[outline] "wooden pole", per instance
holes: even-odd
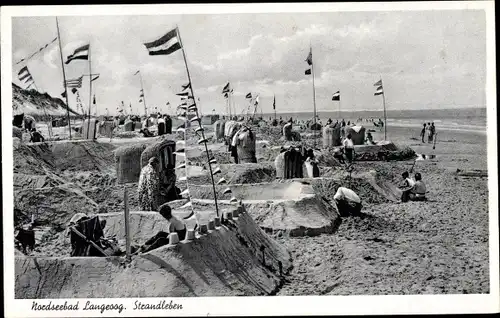
[[[314,122],[315,130],[313,131],[314,135],[314,148],[316,148],[316,141],[317,143],[316,136],[316,110],[315,91],[315,83],[314,68],[314,64],[312,61],[312,45],[310,45],[311,57],[311,68],[313,80],[313,103],[314,109],[313,113],[314,117]]]
[[[380,79],[382,86],[382,94],[383,98],[384,116],[384,141],[386,140],[387,134],[387,124],[386,111],[385,94],[385,87],[384,89],[383,84],[381,76],[380,75]]]
[[[275,121],[277,121],[276,106],[276,99],[274,95],[273,105],[274,113],[274,117]]]
[[[126,247],[126,257],[127,261],[130,261],[131,257],[131,244],[130,231],[129,216],[128,195],[128,190],[125,186],[124,191],[124,207],[125,227]]]
[[[219,213],[217,199],[217,194],[215,186],[214,175],[213,177],[212,167],[210,163],[210,155],[208,149],[207,143],[204,142],[205,149],[207,157],[207,159],[213,190],[216,213],[217,217],[219,217]],[[176,27],[178,38],[179,36],[179,43],[181,47],[186,68],[189,83],[191,84],[190,86],[191,94],[193,98],[194,105],[197,106],[195,95],[194,93],[193,84],[191,80],[185,52],[178,27]],[[205,135],[204,130],[201,130],[202,139],[205,139]],[[199,113],[197,107],[195,107],[196,115],[199,119]],[[201,127],[201,119],[199,123]]]
[[[57,16],[56,18],[56,24],[58,37],[58,41],[59,45],[61,62],[63,75],[63,83],[65,95],[67,111],[67,115],[69,130],[69,138],[71,141],[72,137],[71,130],[71,126],[69,110],[69,102],[68,98],[66,81],[65,70],[62,52],[61,40],[58,22]]]

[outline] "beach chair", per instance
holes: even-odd
[[[76,225],[70,227],[71,235],[70,239],[72,248],[71,255],[72,257],[93,256],[110,256],[108,252],[105,252],[99,241],[105,236],[98,216],[90,218],[81,218]]]

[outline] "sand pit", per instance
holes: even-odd
[[[14,145],[14,172],[18,172],[28,174],[43,174],[43,167],[60,172],[89,171],[112,172],[114,169],[113,165],[114,163],[113,151],[115,147],[108,143],[100,143],[83,140],[81,141],[61,141],[46,143],[30,143],[32,144],[20,143]]]
[[[39,224],[66,225],[74,214],[79,212],[88,213],[97,212],[98,204],[87,196],[73,184],[65,184],[60,186],[37,189],[27,189],[14,192],[14,208],[18,209],[27,215],[34,215]]]
[[[228,296],[254,296],[275,294],[284,281],[279,270],[279,262],[285,275],[291,268],[290,255],[284,248],[271,239],[259,228],[248,214],[242,213],[238,218],[219,228],[188,243],[180,243],[174,246],[166,246],[142,255],[133,257],[132,262],[125,266],[118,257],[104,258],[50,258],[16,257],[15,263],[16,269],[15,297],[23,299],[42,298],[83,298],[150,297]]]

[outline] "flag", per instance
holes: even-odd
[[[310,51],[305,61],[309,64],[307,65],[312,65],[312,49],[310,49]]]
[[[139,103],[143,102],[142,98],[141,100],[140,98]]]
[[[381,86],[379,86],[374,94],[374,96],[380,95],[383,94],[383,87]]]
[[[78,91],[77,88],[72,88],[72,93],[74,94]]]
[[[140,70],[136,71],[136,73],[134,75],[134,76],[138,74],[139,72],[140,74]]]
[[[311,69],[307,69],[305,72],[305,75],[311,75]]]
[[[224,87],[222,91],[222,94],[227,93],[229,92],[229,88],[230,84],[229,81]]]
[[[170,105],[170,102],[167,102],[166,105]]]
[[[377,81],[374,85],[375,86],[381,86],[382,84],[382,80]]]
[[[66,82],[66,86],[72,88],[81,88],[82,84],[83,75],[79,77],[79,78],[67,80]]]
[[[155,41],[147,43],[144,43],[149,52],[149,55],[168,55],[180,49],[181,45],[178,38],[177,29],[173,29],[159,39]]]
[[[140,98],[143,98],[144,97],[144,93],[142,92],[141,91]]]
[[[259,102],[259,97],[258,95],[255,99],[254,103],[256,106]]]
[[[182,96],[188,96],[189,94],[189,92],[180,92],[182,93],[178,93],[175,95]]]
[[[96,104],[96,100],[95,95],[94,93],[93,100],[93,104],[95,105]]]
[[[188,90],[186,89],[191,88],[191,83],[187,83],[189,84],[182,85],[182,89],[184,90]]]
[[[94,81],[99,78],[100,74],[94,74],[91,76],[95,76],[90,80],[93,81]]]
[[[340,101],[340,91],[337,91],[337,92],[333,94],[332,101]]]
[[[76,49],[72,55],[68,56],[68,58],[65,64],[69,64],[72,61],[77,59],[84,60],[88,60],[89,50],[90,46],[91,45],[87,44]]]
[[[276,108],[276,99],[274,95],[273,106],[274,111]]]
[[[228,93],[225,93],[224,96],[226,98],[228,98]]]
[[[27,67],[28,66],[24,66],[18,73],[18,77],[21,82],[27,83],[31,81],[33,81],[33,79]]]
[[[251,93],[248,93],[246,96],[247,99],[251,99],[252,97]]]

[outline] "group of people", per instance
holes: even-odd
[[[409,172],[405,171],[402,175],[403,180],[399,186],[402,190],[401,202],[416,201],[426,201],[426,196],[427,190],[425,184],[422,180],[422,177],[420,173],[415,173],[414,178],[415,179],[411,178]]]
[[[423,143],[425,143],[425,139],[427,136],[427,141],[428,143],[432,143],[436,134],[436,128],[433,121],[432,123],[428,122],[430,123],[425,124],[424,122],[423,127],[420,133],[421,141]]]

